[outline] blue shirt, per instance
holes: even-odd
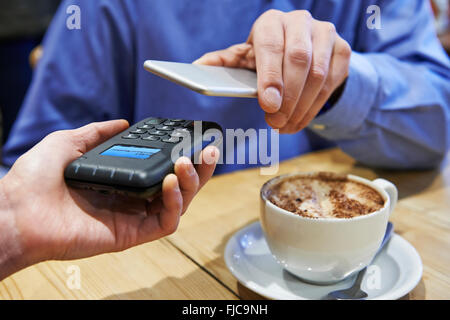
[[[402,1],[398,0],[373,1],[309,0],[300,1],[288,0],[207,0],[185,1],[177,0],[129,1],[107,0],[70,0],[62,4],[47,33],[43,44],[44,54],[35,72],[33,80],[16,123],[4,148],[4,162],[9,165],[51,131],[78,127],[90,122],[118,118],[128,119],[132,123],[149,116],[210,120],[220,123],[223,128],[268,128],[256,99],[223,98],[203,96],[146,72],[141,66],[146,59],[191,62],[207,52],[220,49],[245,41],[253,23],[262,13],[271,8],[287,11],[302,9],[309,10],[316,19],[332,21],[341,35],[353,48],[347,82],[341,97],[332,108],[316,117],[307,129],[293,135],[280,135],[280,159],[285,159],[325,146],[336,145],[362,163],[372,166],[394,168],[420,168],[436,166],[445,155],[449,142],[450,62],[435,36],[431,11],[427,0]],[[81,30],[66,28],[66,7],[75,3],[81,8]],[[366,22],[370,15],[366,13],[367,7],[376,3],[381,9],[381,29],[368,29]],[[218,172],[230,171],[250,165],[220,165]]]

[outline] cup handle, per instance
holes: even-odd
[[[398,198],[398,191],[395,185],[392,183],[384,179],[379,178],[379,179],[374,180],[373,183],[382,189],[386,191],[389,197],[390,203],[389,214],[391,215],[396,205]]]

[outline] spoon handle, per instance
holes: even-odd
[[[368,267],[373,261],[378,254],[389,240],[391,238],[393,231],[393,224],[390,222],[388,222],[385,234],[379,248],[371,261],[368,266],[367,266],[360,271],[359,271],[358,275],[353,284],[351,288],[356,287],[360,288],[363,279]]]
[[[388,222],[385,234],[381,244],[377,252],[372,260],[373,262],[373,260],[378,254],[391,237],[393,232],[393,224],[390,222]]]

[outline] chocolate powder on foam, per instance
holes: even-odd
[[[311,218],[317,218],[322,217],[327,218],[350,218],[358,216],[365,215],[380,209],[384,206],[384,201],[381,195],[373,189],[363,184],[349,180],[346,176],[333,173],[322,172],[309,177],[294,177],[284,180],[273,187],[268,197],[271,202],[277,206],[299,215]]]

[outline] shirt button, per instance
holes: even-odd
[[[313,124],[312,128],[316,130],[325,130],[326,128],[327,127],[323,124]]]

